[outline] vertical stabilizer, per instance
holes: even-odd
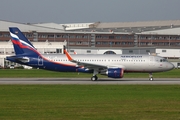
[[[10,27],[9,29],[11,37],[12,42],[14,47],[15,53],[17,55],[25,54],[28,55],[37,55],[37,53],[38,53],[36,49],[24,35],[17,27]]]

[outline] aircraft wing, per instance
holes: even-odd
[[[107,69],[107,66],[97,64],[93,64],[89,63],[79,62],[74,60],[72,61],[70,61],[78,64],[76,65],[83,66],[86,68],[93,69],[95,68],[100,70]]]
[[[68,59],[70,61],[77,64],[78,66],[82,66],[89,69],[96,69],[101,70],[109,68],[108,67],[104,65],[94,64],[82,62],[80,62],[76,60],[75,61],[65,49],[64,52],[66,55],[66,56]]]

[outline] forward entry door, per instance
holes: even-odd
[[[155,64],[154,60],[154,56],[149,56],[149,65],[152,66]]]

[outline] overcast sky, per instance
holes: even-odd
[[[0,0],[0,20],[5,20],[14,22],[27,23],[53,22],[62,24],[63,23],[79,23],[96,22],[100,21],[101,22],[127,22],[146,21],[169,20],[180,20],[180,0]]]

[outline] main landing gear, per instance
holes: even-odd
[[[153,77],[152,73],[149,73],[149,80],[152,81],[154,80]]]
[[[95,75],[96,76],[92,76],[91,79],[93,81],[97,81],[98,79],[99,78]]]
[[[93,76],[91,78],[92,81],[97,81],[98,80],[97,73],[98,75],[98,70],[96,69],[94,69]]]

